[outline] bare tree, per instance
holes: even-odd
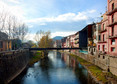
[[[45,31],[39,30],[41,31],[37,31],[34,37],[34,39],[36,42],[38,44],[40,40],[42,37],[42,35],[43,37],[45,33],[43,32]]]
[[[23,23],[24,24],[20,24],[18,28],[18,38],[22,40],[23,41],[28,32],[28,26],[27,25]]]

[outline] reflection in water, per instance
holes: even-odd
[[[87,84],[87,79],[88,75],[87,74],[87,70],[81,65],[72,57],[66,54],[62,54],[58,52],[49,52],[48,59],[41,60],[38,62],[34,64],[34,66],[28,68],[26,75],[25,73],[21,80],[20,81],[21,84]],[[15,84],[15,80],[11,83],[14,84]]]

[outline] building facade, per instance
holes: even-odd
[[[106,14],[108,13],[106,11],[106,13],[102,15],[103,19],[101,22],[101,30],[99,30],[99,38],[98,36],[99,39],[97,45],[97,49],[99,53],[104,53],[104,54],[108,53],[108,37],[107,39],[108,35],[108,26],[107,28],[108,22],[108,18]]]
[[[75,42],[74,47],[79,47],[79,33],[78,31],[75,35],[75,39],[74,37]]]
[[[108,31],[108,37],[107,35],[108,39],[108,54],[112,55],[113,56],[117,56],[117,0],[108,0],[108,13],[107,11],[108,19],[108,28],[109,26]]]
[[[8,35],[2,32],[0,32],[0,51],[7,51],[12,50],[12,41],[8,39]]]

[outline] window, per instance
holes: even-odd
[[[112,5],[112,10],[114,10],[114,2]]]
[[[103,24],[103,30],[105,30],[105,24]]]
[[[98,45],[98,50],[100,50],[100,45]]]
[[[100,24],[98,30],[100,31],[101,30],[101,26]]]
[[[105,59],[105,56],[103,56],[103,59]]]
[[[114,27],[112,27],[112,36],[114,36]]]
[[[103,51],[105,51],[105,45],[103,45]]]
[[[101,36],[99,34],[99,42],[101,40]]]
[[[3,48],[3,42],[1,40],[0,44],[0,48]]]
[[[112,39],[111,41],[112,45],[115,45],[115,39]]]
[[[95,49],[94,47],[94,51],[95,53]]]
[[[112,47],[111,50],[113,52],[115,52],[115,47]]]
[[[103,33],[103,41],[105,41],[105,35]]]
[[[112,23],[114,23],[114,15],[112,15]]]

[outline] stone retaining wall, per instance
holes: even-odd
[[[105,55],[101,54],[103,55],[98,54],[96,55],[95,53],[95,55],[80,53],[72,53],[78,55],[80,57],[85,60],[94,64],[98,66],[104,70],[107,71],[109,71],[113,74],[117,76],[117,56],[110,56],[106,54]]]
[[[12,80],[23,71],[28,63],[30,57],[29,52],[28,50],[18,50],[20,51],[16,51],[4,52],[0,53],[0,83],[2,79],[2,82],[7,84],[9,82]]]

